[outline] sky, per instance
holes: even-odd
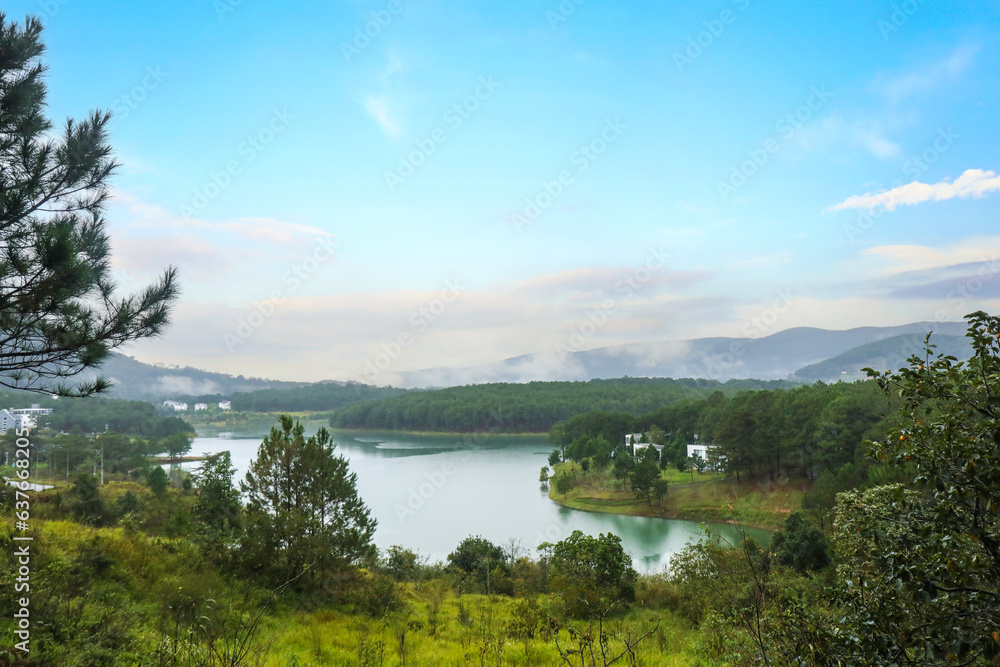
[[[710,336],[761,336],[799,325],[835,329],[960,319],[976,309],[1000,313],[1000,5],[994,2],[801,3],[724,0],[696,3],[591,1],[472,3],[414,0],[263,2],[256,0],[207,0],[170,4],[37,0],[5,4],[8,21],[34,14],[44,20],[49,116],[57,126],[101,108],[114,111],[109,140],[120,163],[107,216],[115,272],[123,293],[141,289],[169,265],[179,268],[182,294],[165,335],[122,350],[143,361],[285,380],[360,380],[374,363],[382,385],[400,371],[477,365],[523,354],[547,355],[572,340],[573,349]]]

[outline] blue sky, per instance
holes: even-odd
[[[691,3],[577,1],[472,5],[432,1],[271,3],[225,0],[158,5],[49,0],[7,5],[8,20],[35,14],[45,20],[50,114],[57,123],[99,107],[116,110],[111,140],[121,164],[108,217],[122,287],[136,290],[169,263],[179,267],[184,292],[168,334],[127,350],[142,360],[284,379],[363,379],[366,361],[391,358],[378,379],[388,383],[396,371],[479,364],[526,353],[550,354],[584,321],[600,321],[579,348],[716,335],[764,335],[793,326],[838,328],[960,318],[974,309],[1000,310],[998,111],[1000,100],[1000,7],[995,3],[760,3],[750,0]]]

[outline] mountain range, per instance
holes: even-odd
[[[972,353],[963,340],[967,324],[962,322],[919,322],[895,327],[863,327],[846,330],[831,330],[803,327],[789,329],[760,338],[705,338],[682,341],[667,341],[622,345],[575,352],[524,355],[485,365],[465,368],[439,368],[400,373],[398,385],[406,387],[449,386],[490,382],[523,382],[535,380],[583,380],[629,376],[640,377],[707,378],[721,381],[750,378],[764,380],[789,379],[806,382],[852,380],[865,376],[859,369],[868,366],[889,369],[898,369],[912,353],[921,349],[926,332],[933,331],[932,342],[942,342],[942,350],[965,359]]]
[[[962,322],[920,322],[892,327],[864,327],[845,330],[831,330],[803,327],[789,329],[761,338],[703,338],[684,341],[664,341],[614,346],[576,352],[523,355],[475,367],[426,369],[398,373],[396,385],[408,388],[431,388],[495,382],[526,382],[540,380],[581,380],[635,377],[705,378],[726,381],[731,379],[790,380],[802,382],[853,380],[865,377],[860,368],[896,369],[904,365],[909,356],[922,350],[925,333],[933,331],[931,342],[938,345],[938,352],[966,359],[972,351],[964,335],[967,325]],[[238,377],[191,368],[151,365],[120,354],[113,354],[100,371],[114,383],[112,397],[157,401],[172,397],[218,394],[227,395],[264,389],[288,389],[306,386],[313,383]]]

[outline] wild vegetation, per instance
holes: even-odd
[[[625,514],[718,521],[738,521],[750,526],[779,527],[793,510],[807,508],[825,529],[829,523],[836,493],[865,484],[902,478],[898,472],[865,459],[864,440],[882,437],[891,423],[882,415],[898,401],[886,395],[872,379],[864,382],[816,385],[765,391],[744,391],[728,396],[718,391],[705,398],[675,403],[637,417],[624,412],[592,411],[555,424],[548,437],[556,447],[548,462],[554,466],[551,498],[575,509]],[[710,445],[708,457],[688,456],[687,444],[695,442]],[[625,447],[625,437],[628,432],[639,436],[638,448]]]
[[[555,544],[541,544],[535,558],[517,541],[498,545],[472,535],[454,548],[446,563],[432,564],[400,545],[378,553],[370,546],[371,524],[352,477],[323,432],[308,440],[289,417],[265,439],[247,482],[237,491],[228,459],[219,455],[193,480],[161,473],[127,479],[124,472],[102,488],[89,474],[32,496],[32,654],[8,651],[16,665],[429,665],[433,664],[858,665],[993,665],[1000,657],[1000,589],[1000,458],[995,395],[1000,389],[1000,320],[978,312],[969,318],[976,355],[966,364],[930,351],[898,373],[871,373],[878,390],[897,396],[896,410],[867,448],[866,477],[851,477],[847,465],[816,480],[816,486],[849,484],[851,489],[834,496],[832,504],[788,513],[766,549],[749,538],[730,546],[713,540],[692,544],[675,556],[667,573],[638,576],[615,535],[588,536],[578,532]],[[1,540],[6,586],[17,580],[11,519]],[[649,507],[661,499],[646,494],[612,461],[608,474]],[[667,476],[667,498],[698,472],[675,468]],[[10,637],[18,602],[6,595],[0,603]],[[559,465],[581,471],[593,454]],[[764,462],[745,475],[768,479]],[[2,502],[13,508],[18,500],[9,487]],[[331,507],[354,508],[350,522]],[[748,403],[734,396],[734,415]],[[567,455],[585,448],[569,442]]]

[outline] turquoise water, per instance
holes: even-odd
[[[498,544],[513,538],[533,552],[540,543],[560,541],[576,529],[592,535],[609,532],[617,534],[639,570],[649,572],[663,569],[670,557],[692,539],[705,539],[700,524],[693,522],[584,512],[561,507],[547,498],[547,487],[536,481],[552,447],[543,437],[423,436],[368,432],[332,432],[340,453],[350,461],[351,470],[357,474],[357,489],[379,523],[374,540],[380,548],[399,544],[428,556],[432,562],[442,560],[468,535],[480,535]],[[235,478],[242,481],[260,444],[262,432],[247,438],[235,433],[196,438],[191,454],[205,454],[228,450],[238,471]],[[740,537],[737,530],[729,524],[708,524],[714,534],[735,543]],[[765,543],[769,532],[748,528],[748,534]],[[314,431],[322,423],[306,424]]]

